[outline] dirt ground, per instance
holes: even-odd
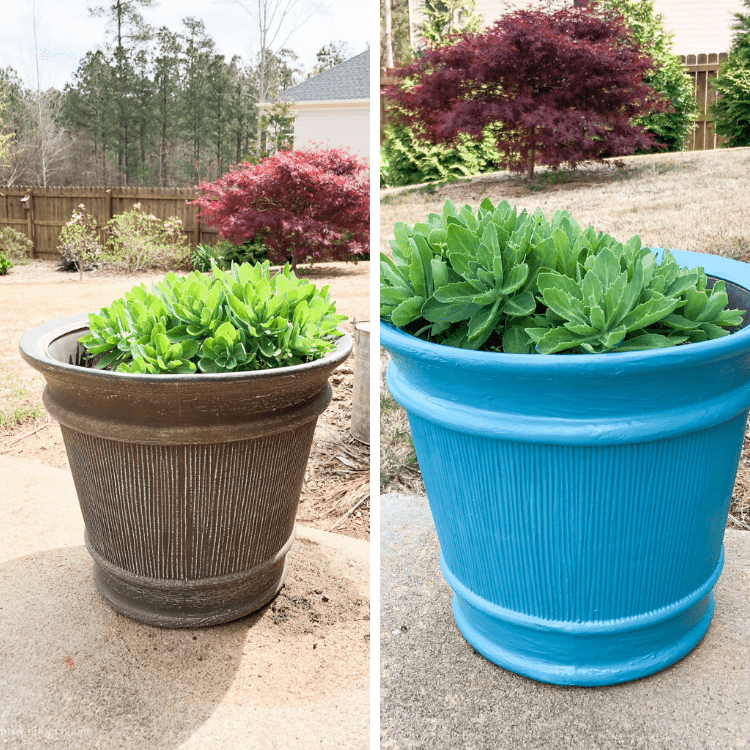
[[[573,173],[539,171],[533,182],[507,173],[494,173],[448,184],[381,190],[380,251],[388,253],[395,222],[413,223],[425,221],[429,213],[439,213],[447,197],[458,206],[468,204],[475,209],[486,195],[495,204],[504,199],[521,209],[533,212],[539,205],[549,218],[557,209],[568,210],[582,227],[590,225],[623,241],[637,234],[644,245],[716,254],[750,263],[750,148],[628,157],[605,165],[586,166]],[[381,490],[425,494],[412,448],[406,416],[386,391],[383,375],[388,355],[381,350]],[[746,433],[727,527],[750,531],[750,434]]]
[[[18,351],[18,341],[25,331],[45,321],[76,313],[96,311],[141,282],[148,285],[164,273],[123,275],[100,269],[85,273],[80,282],[77,273],[60,273],[53,262],[36,260],[12,268],[9,274],[0,279],[0,398],[22,400],[31,412],[35,410],[43,416],[27,420],[12,429],[0,427],[0,453],[58,468],[67,468],[68,464],[59,425],[39,409],[44,380],[22,360]],[[369,540],[370,500],[369,447],[350,435],[354,355],[332,374],[333,399],[329,407],[319,419],[301,497],[298,518],[305,525],[324,530],[331,530],[351,537]],[[358,263],[330,263],[298,268],[297,275],[309,279],[319,287],[328,284],[338,311],[350,318],[341,326],[351,334],[353,319],[369,320],[369,260]]]

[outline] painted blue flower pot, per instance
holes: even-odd
[[[475,649],[497,665],[537,680],[566,685],[606,685],[643,677],[673,664],[696,646],[708,628],[714,608],[713,589],[723,565],[723,538],[750,402],[750,328],[744,328],[724,338],[667,349],[603,355],[519,355],[476,352],[427,343],[381,323],[381,344],[392,354],[386,377],[388,388],[407,413],[440,544],[442,570],[454,593],[453,610],[458,629]],[[680,266],[703,266],[708,275],[726,279],[732,307],[748,307],[750,266],[726,258],[674,251]]]

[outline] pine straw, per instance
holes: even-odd
[[[320,453],[325,457],[316,466],[318,472],[337,479],[332,490],[323,496],[321,500],[313,503],[314,513],[298,520],[308,522],[328,517],[340,516],[326,531],[331,531],[337,528],[359,509],[369,511],[370,489],[370,448],[351,437],[337,436],[322,424],[322,430],[328,435],[317,442],[326,449]]]
[[[388,353],[381,348],[380,355],[380,488],[382,493],[397,492],[408,494],[425,495],[425,491],[417,461],[406,413],[390,394],[385,384],[385,373],[389,357]]]
[[[750,435],[746,429],[744,440],[729,513],[727,528],[750,531]]]

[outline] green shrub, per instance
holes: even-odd
[[[0,232],[0,251],[9,259],[21,259],[27,254],[31,255],[33,248],[33,243],[26,235],[10,227],[5,227]]]
[[[246,263],[254,264],[263,262],[268,259],[268,251],[261,238],[256,236],[253,240],[247,240],[241,244],[237,245],[225,240],[219,240],[216,244],[217,251],[220,253],[224,260],[226,269],[233,263],[241,264]]]
[[[713,84],[718,96],[711,109],[715,122],[715,129],[717,134],[724,136],[726,147],[735,147],[750,146],[750,14],[735,13],[735,35],[727,59],[722,63],[718,75]],[[750,8],[750,0],[745,0],[745,6]]]
[[[193,270],[201,273],[205,273],[211,270],[214,264],[223,269],[223,257],[216,247],[203,243],[197,245],[191,254],[191,263]]]
[[[482,141],[477,143],[464,134],[458,135],[458,145],[454,147],[439,145],[433,145],[421,139],[410,129],[401,125],[389,125],[386,129],[382,150],[381,187],[398,187],[436,180],[450,180],[496,170],[498,161],[500,157],[495,146],[496,137],[488,131]]]
[[[97,313],[89,315],[89,333],[79,340],[97,368],[144,374],[250,371],[294,365],[315,360],[335,348],[335,339],[341,336],[336,327],[346,316],[335,314],[335,304],[330,301],[327,286],[319,290],[308,281],[298,279],[288,266],[271,277],[270,264],[234,265],[226,272],[214,267],[212,275],[207,276],[194,272],[183,278],[170,273],[148,293],[142,284]]]
[[[190,267],[190,253],[187,239],[184,235],[182,221],[174,216],[163,221],[152,215],[146,215],[141,209],[141,204],[135,203],[132,210],[113,217],[106,225],[109,235],[103,259],[120,270],[131,272],[154,268],[171,269]]]
[[[7,275],[10,269],[13,265],[11,261],[8,259],[4,253],[0,252],[0,275]]]
[[[417,336],[449,346],[513,353],[618,352],[664,347],[722,337],[741,323],[743,311],[727,310],[728,300],[723,280],[709,290],[703,269],[681,269],[667,249],[661,261],[634,236],[624,244],[590,227],[583,231],[567,211],[557,211],[549,222],[539,208],[534,214],[519,213],[504,200],[496,207],[485,197],[475,215],[468,205],[459,210],[448,199],[441,215],[431,213],[427,222],[410,227],[399,222],[394,228],[393,259],[381,255],[381,317]]]
[[[737,147],[750,146],[750,66],[746,67],[734,61],[724,63],[717,78],[714,82],[714,87],[720,96],[713,106],[713,115],[715,119],[715,130],[718,135],[724,136],[725,140],[724,147]]]
[[[71,218],[61,229],[58,239],[58,249],[61,254],[58,269],[65,271],[78,271],[80,280],[84,270],[90,270],[95,262],[100,258],[103,248],[100,242],[97,223],[93,216],[85,210],[85,204],[80,204],[77,210],[73,211]]]
[[[603,9],[615,11],[624,17],[626,24],[631,28],[634,37],[654,63],[654,69],[642,79],[665,99],[669,106],[667,111],[651,113],[637,120],[659,143],[665,144],[668,151],[681,151],[685,149],[699,114],[699,108],[694,95],[693,84],[678,56],[672,52],[672,35],[664,29],[663,17],[655,12],[653,0],[601,0],[600,4]]]
[[[194,270],[201,272],[207,272],[211,270],[213,264],[217,265],[220,269],[225,270],[229,269],[233,262],[240,265],[244,263],[256,264],[267,260],[267,250],[260,240],[247,241],[240,245],[233,244],[227,240],[220,239],[212,246],[204,243],[197,245],[191,256],[191,263]]]

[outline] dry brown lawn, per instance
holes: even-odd
[[[549,217],[557,209],[568,210],[582,226],[591,225],[622,240],[638,233],[645,245],[717,254],[750,261],[750,148],[712,151],[632,157],[620,160],[623,165],[620,169],[610,165],[579,169],[576,173],[539,173],[534,184],[506,173],[495,173],[439,187],[432,192],[406,189],[382,191],[381,220],[381,250],[387,251],[394,223],[401,220],[409,224],[425,220],[429,212],[439,212],[445,199],[450,198],[458,205],[470,204],[475,208],[486,195],[495,203],[504,199],[531,212],[539,205]]]
[[[430,212],[439,212],[447,197],[459,205],[468,204],[475,208],[486,195],[494,203],[504,200],[532,212],[540,205],[548,217],[560,208],[569,211],[582,226],[590,225],[623,241],[637,233],[644,245],[717,254],[750,263],[750,148],[624,158],[619,163],[580,169],[573,173],[539,173],[533,183],[506,173],[496,173],[437,187],[427,186],[415,189],[385,190],[381,192],[381,250],[388,253],[394,222],[401,221],[411,225],[424,220]],[[403,491],[424,492],[416,466],[405,416],[387,392],[383,383],[381,387],[381,487],[383,491]],[[746,435],[728,526],[750,530],[750,440]],[[383,370],[387,355],[383,355],[380,366]]]

